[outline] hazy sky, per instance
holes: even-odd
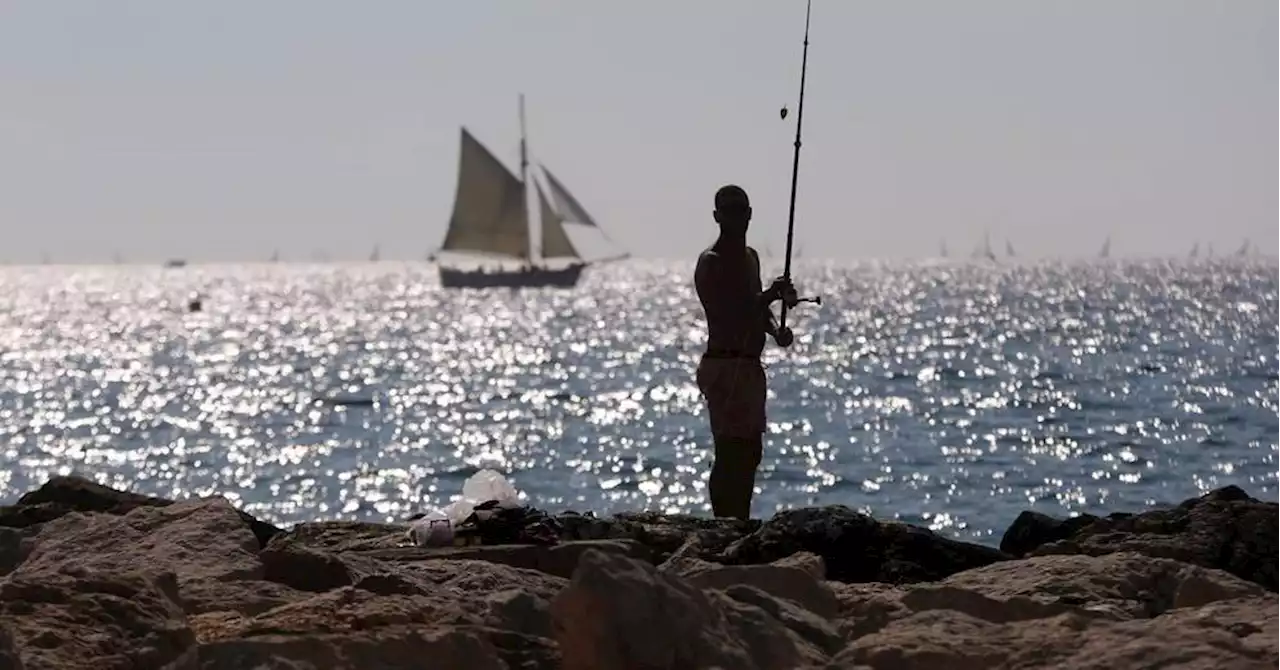
[[[739,182],[754,196],[756,245],[781,250],[785,228],[804,3],[759,0],[470,2],[273,0],[208,2],[0,0],[0,260],[106,260],[117,250],[128,259],[264,259],[277,247],[285,257],[363,257],[378,242],[385,256],[417,258],[439,243],[450,214],[462,123],[513,168],[517,159],[516,93],[527,94],[531,151],[548,164],[620,244],[640,256],[689,257],[712,238],[711,198],[718,185]],[[1006,235],[1026,255],[1092,255],[1109,233],[1116,254],[1183,254],[1197,240],[1232,249],[1246,236],[1274,252],[1277,246],[1277,3],[1273,0],[966,0],[815,0],[796,234],[808,257],[932,256],[944,237],[954,253],[968,253],[988,228],[998,245]],[[783,123],[777,111],[786,102],[794,113]]]

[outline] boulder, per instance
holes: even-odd
[[[220,610],[261,611],[296,598],[296,594],[265,582],[263,565],[257,556],[258,540],[240,515],[224,498],[214,498],[185,501],[162,506],[139,505],[124,514],[70,512],[44,524],[30,541],[30,550],[12,575],[32,575],[58,571],[67,566],[87,567],[106,573],[145,571],[153,573],[170,572],[177,576],[179,599],[189,613]]]
[[[507,670],[511,667],[501,659],[496,648],[475,631],[443,627],[429,629],[413,626],[383,626],[376,629],[338,633],[269,634],[215,641],[201,646],[199,653],[199,670],[365,670],[371,668],[416,668],[420,667],[461,668],[480,670]]]
[[[1069,538],[1081,529],[1090,525],[1099,520],[1096,516],[1086,514],[1065,519],[1058,518],[1034,511],[1022,511],[1003,535],[999,547],[1001,551],[1015,557],[1022,557],[1042,545]]]
[[[691,558],[686,558],[668,562],[659,567],[660,571],[678,575],[697,588],[727,590],[736,585],[749,585],[776,598],[784,599],[825,619],[835,619],[839,612],[839,604],[830,587],[823,583],[822,558],[803,552],[767,565],[727,566]]]
[[[896,586],[881,584],[830,584],[839,604],[838,625],[846,639],[855,640],[919,613],[940,610],[957,612],[982,621],[1000,624],[1051,618],[1068,613],[1080,619],[1119,620],[1148,619],[1177,609],[1258,597],[1266,593],[1263,588],[1229,574],[1171,560],[1151,558],[1131,553],[1096,556],[1050,556],[1003,562],[957,574],[939,582]]]
[[[650,548],[634,540],[615,539],[605,540],[570,541],[554,545],[478,545],[474,546],[430,548],[424,547],[406,547],[360,551],[359,555],[387,562],[402,563],[406,562],[417,563],[434,560],[477,560],[539,571],[566,578],[571,576],[581,557],[587,551],[601,551],[648,561],[653,557]]]
[[[949,609],[926,610],[891,622],[879,631],[856,640],[834,658],[828,668],[882,670],[909,668],[924,670],[1010,670],[1026,668],[1051,668],[1067,670],[1156,669],[1202,670],[1275,668],[1279,660],[1274,651],[1275,607],[1272,601],[1269,610],[1258,601],[1249,616],[1237,609],[1248,625],[1232,628],[1186,611],[1145,620],[1113,621],[1066,613],[1049,618],[995,623]],[[1259,632],[1265,629],[1273,641],[1269,652]]]
[[[812,639],[829,643],[836,638],[831,628],[814,615],[747,585],[733,588],[730,594],[715,590],[701,590],[675,574],[659,572],[653,565],[625,557],[592,551],[584,555],[568,586],[552,602],[552,616],[565,670],[646,670],[717,667],[750,670],[790,669],[820,665],[827,655]],[[783,622],[793,615],[802,621],[794,631]]]
[[[935,587],[976,593],[1005,604],[1019,598],[1057,607],[1059,613],[1069,608],[1129,619],[1154,617],[1176,608],[1197,606],[1219,601],[1261,596],[1265,590],[1228,573],[1166,559],[1161,559],[1125,552],[1094,557],[1077,555],[1046,556],[999,563],[954,575],[938,583]],[[922,585],[922,592],[930,587]]]
[[[47,668],[97,670],[131,670],[135,668],[189,667],[194,670],[195,639],[178,600],[178,582],[172,573],[143,574],[129,571],[107,571],[70,565],[35,573],[15,573],[0,582],[0,628],[12,636],[7,653],[0,643],[0,660],[17,657],[28,670]]]
[[[339,587],[251,617],[225,611],[195,615],[192,624],[199,638],[202,668],[234,668],[236,663],[290,663],[279,667],[325,668],[418,667],[427,659],[440,667],[555,668],[559,657],[553,641],[544,636],[551,630],[548,597],[560,589],[565,581],[542,573],[471,561],[433,561],[419,570],[410,565],[390,566],[376,585],[399,584],[399,589],[363,589],[368,577],[361,577],[355,586]]]
[[[1068,554],[1102,555],[1117,552],[1133,552],[1153,557],[1167,558],[1225,571],[1257,584],[1273,592],[1277,591],[1277,556],[1280,552],[1278,541],[1280,518],[1277,503],[1255,500],[1238,487],[1228,486],[1187,501],[1171,509],[1152,510],[1133,515],[1111,515],[1079,528],[1067,538],[1041,545],[1029,551],[1033,555]]]
[[[691,540],[696,540],[701,553],[718,553],[734,541],[758,529],[761,525],[761,520],[742,520],[726,518],[709,518],[678,514],[670,515],[653,512],[622,513],[606,518],[569,512],[554,516],[563,540],[629,539],[637,542],[651,550],[654,562],[662,562]]]
[[[13,506],[0,506],[0,526],[21,528],[49,522],[71,512],[124,515],[140,507],[162,507],[174,504],[172,500],[113,489],[76,475],[54,477],[39,488],[24,495]],[[282,531],[278,528],[237,509],[236,514],[247,524],[257,540],[259,548],[265,546],[270,538]]]
[[[843,582],[906,583],[937,580],[962,571],[1009,559],[1008,555],[989,547],[944,538],[926,529],[901,523],[882,522],[843,506],[842,505],[781,511],[755,531],[730,545],[716,560],[735,565],[770,563],[802,551],[821,556],[825,565],[827,579]]]

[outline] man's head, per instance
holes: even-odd
[[[745,234],[752,214],[749,199],[744,189],[736,185],[727,185],[720,188],[715,195],[715,209],[713,213],[714,218],[721,227],[722,231],[740,234]]]

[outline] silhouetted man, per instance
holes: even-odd
[[[708,485],[713,512],[717,517],[749,518],[755,473],[762,457],[763,437],[766,427],[766,378],[760,359],[767,335],[772,335],[781,347],[790,345],[790,331],[779,332],[770,304],[780,299],[794,299],[794,290],[785,278],[776,279],[767,291],[762,291],[760,262],[757,252],[746,244],[746,235],[752,212],[746,192],[736,185],[727,185],[716,192],[714,216],[721,230],[716,242],[699,256],[694,283],[706,316],[708,328],[708,346],[698,366],[696,379],[707,405],[714,442],[714,461]]]

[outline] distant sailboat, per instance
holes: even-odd
[[[940,248],[939,252],[941,258],[949,258],[949,253],[947,244],[945,240],[940,241]]]
[[[380,251],[379,246],[375,244],[373,248],[369,258],[369,262],[380,262]]]
[[[1188,255],[1189,258],[1194,259],[1198,258],[1199,254],[1200,246],[1198,242],[1193,245]]]
[[[520,96],[521,156],[519,177],[513,174],[464,127],[461,131],[459,173],[453,210],[448,230],[438,251],[481,254],[522,263],[518,269],[472,270],[440,266],[441,283],[445,288],[526,287],[574,287],[588,263],[581,255],[568,235],[566,225],[592,228],[603,232],[582,205],[544,165],[538,164],[547,187],[534,183],[541,222],[541,248],[535,252],[533,245],[532,222],[528,205],[529,166],[525,133],[523,96]],[[568,266],[558,268],[540,264],[541,260],[551,258],[570,259]],[[606,260],[625,259],[625,255]]]
[[[1016,256],[1016,254],[1013,246],[1009,240],[1006,240],[1006,256],[1011,258]]]
[[[1111,252],[1111,239],[1109,235],[1104,241],[1103,245],[1099,251],[1098,256],[1101,259],[1105,259],[1110,258]]]
[[[280,259],[278,250],[274,250],[269,260],[272,263],[277,263]]]
[[[991,247],[990,234],[984,231],[984,236],[982,244],[975,250],[973,255],[976,258],[992,261],[997,261],[997,258]]]
[[[1243,242],[1240,248],[1236,251],[1235,256],[1243,258],[1248,256],[1250,252],[1251,248],[1251,244],[1250,240],[1246,238]]]

